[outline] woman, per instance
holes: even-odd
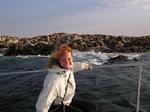
[[[75,95],[75,90],[76,86],[73,73],[74,72],[85,69],[87,69],[90,67],[89,64],[84,64],[86,63],[78,64],[80,63],[73,64],[73,55],[72,50],[69,46],[65,45],[61,45],[56,51],[56,52],[52,54],[51,58],[49,60],[48,69],[49,67],[49,72],[44,81],[43,88],[38,98],[36,105],[36,112],[96,112],[96,105],[94,104],[89,103],[91,102],[81,100],[73,99],[74,93]]]

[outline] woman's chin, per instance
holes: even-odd
[[[65,69],[70,70],[72,68],[67,66],[66,65]]]

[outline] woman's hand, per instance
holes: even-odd
[[[93,66],[93,64],[91,63],[86,63],[85,65],[85,69],[87,69],[92,70]]]

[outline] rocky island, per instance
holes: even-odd
[[[109,53],[113,52],[128,53],[135,53],[149,52],[150,50],[150,36],[131,37],[125,36],[117,36],[105,35],[97,34],[93,35],[87,34],[76,34],[58,33],[53,33],[55,34],[48,35],[38,36],[30,38],[22,38],[6,36],[0,36],[0,53],[2,53],[7,56],[26,55],[48,55],[58,46],[62,44],[67,44],[73,48],[73,49],[83,51],[90,51],[92,50],[96,52],[105,52]]]

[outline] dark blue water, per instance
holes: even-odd
[[[100,66],[94,66],[92,70],[86,70],[75,73],[75,77],[77,86],[76,94],[75,97],[87,99],[97,104],[100,112],[135,112],[136,110],[137,83],[139,75],[139,66],[117,66],[112,67],[108,66],[104,67],[99,65]],[[0,112],[35,112],[35,104],[39,94],[42,88],[43,81],[47,73],[47,72],[32,73],[14,74],[4,75],[1,73],[7,72],[26,71],[30,71],[34,70],[45,69],[49,57],[30,57],[26,58],[20,57],[7,57],[1,56],[0,59]],[[143,62],[142,80],[141,89],[140,112],[150,112],[150,54],[145,52],[140,58],[139,62]],[[133,61],[129,61],[127,62],[118,62],[121,63],[132,63],[138,63]],[[77,61],[80,61],[79,57]]]

